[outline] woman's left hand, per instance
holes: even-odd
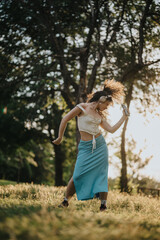
[[[121,104],[121,105],[123,109],[123,116],[126,117],[130,116],[130,113],[128,108],[126,108],[128,107],[123,104]]]
[[[127,107],[127,111],[129,114],[128,116],[123,108],[123,117],[128,118],[130,116],[130,112],[129,111]]]

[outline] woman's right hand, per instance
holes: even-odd
[[[51,142],[54,144],[59,145],[61,143],[62,139],[63,138],[59,137]]]

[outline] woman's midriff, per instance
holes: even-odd
[[[81,139],[84,141],[88,141],[93,139],[93,135],[86,132],[80,131]],[[96,138],[101,135],[101,133],[97,133],[99,134],[95,135],[95,139]]]

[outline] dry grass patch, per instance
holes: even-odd
[[[86,201],[77,201],[76,195],[71,199],[69,207],[65,209],[58,208],[59,203],[62,201],[66,187],[53,187],[28,184],[21,184],[13,186],[9,185],[0,187],[0,239],[25,240],[44,240],[57,239],[70,240],[74,239],[79,240],[105,240],[107,239],[112,240],[129,239],[138,240],[143,239],[160,240],[160,202],[157,198],[152,198],[136,195],[131,196],[127,194],[121,194],[115,191],[109,193],[108,202],[108,210],[104,212],[99,212],[100,200],[95,199]]]

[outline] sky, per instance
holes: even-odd
[[[141,154],[142,160],[152,155],[154,156],[145,167],[138,172],[141,174],[147,176],[156,180],[160,182],[160,116],[156,116],[156,112],[160,113],[160,106],[152,114],[148,112],[146,117],[144,117],[137,111],[135,106],[131,103],[130,110],[130,115],[126,135],[127,139],[132,137],[136,141],[136,145],[135,152],[138,153],[140,149],[144,149]],[[119,170],[113,164],[117,162],[119,165],[121,160],[117,160],[113,155],[115,150],[110,144],[114,139],[115,137],[120,136],[123,126],[123,124],[114,134],[108,133],[105,138],[108,146],[109,151],[109,155],[112,161],[109,166],[109,177],[114,178],[120,175]],[[115,105],[108,110],[109,116],[109,124],[113,125],[121,118],[122,114],[122,109],[119,105]],[[120,142],[119,145],[120,147]]]

